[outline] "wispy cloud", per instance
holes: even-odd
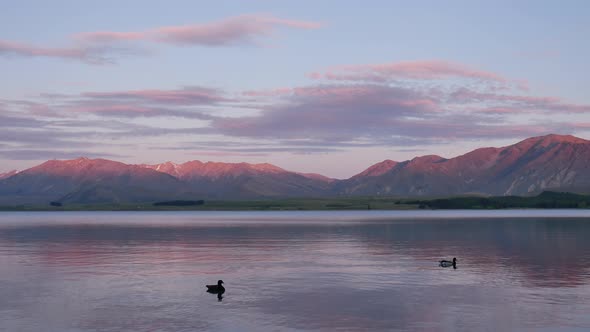
[[[199,158],[202,157],[213,157],[217,158],[222,157],[222,158],[229,157],[264,157],[270,155],[267,153],[246,153],[227,151],[216,151],[204,150],[202,151],[194,151],[189,154]]]
[[[43,121],[28,117],[19,116],[15,116],[0,114],[0,129],[5,130],[3,129],[10,128],[35,128],[46,123]],[[1,108],[0,112],[2,112]]]
[[[138,106],[127,104],[121,104],[106,102],[102,103],[94,103],[86,104],[82,103],[78,106],[72,106],[63,110],[71,113],[68,115],[77,114],[81,115],[88,114],[93,114],[105,117],[124,118],[153,117],[170,117],[191,118],[195,119],[208,120],[212,118],[211,116],[199,111],[183,110],[179,110],[162,107]]]
[[[129,102],[149,102],[161,104],[180,105],[195,105],[212,104],[225,101],[229,101],[229,99],[223,95],[223,91],[217,89],[201,87],[186,87],[179,89],[167,90],[157,89],[110,92],[93,92],[83,93],[81,97],[87,97],[96,100],[124,101]]]
[[[235,102],[223,91],[218,89],[201,87],[185,87],[177,89],[155,89],[97,92],[89,92],[71,95],[57,94],[44,94],[33,100],[17,100],[9,101],[9,107],[16,108],[23,111],[40,116],[63,117],[79,116],[89,114],[94,114],[106,117],[129,118],[166,116],[209,120],[213,118],[201,108],[223,105],[225,103]]]
[[[135,32],[105,31],[99,31],[80,33],[73,36],[70,46],[65,47],[33,45],[29,43],[5,40],[0,40],[0,56],[7,57],[44,57],[78,61],[89,64],[97,65],[114,64],[121,56],[152,54],[148,50],[133,42],[144,42],[177,46],[195,46],[214,47],[238,45],[259,45],[263,39],[273,35],[282,28],[301,29],[319,29],[323,24],[316,22],[295,20],[280,18],[270,15],[242,15],[213,22],[171,26],[157,27]]]
[[[245,91],[243,95],[269,101],[257,115],[212,119],[212,126],[225,135],[231,136],[292,141],[305,137],[329,145],[333,143],[367,141],[384,146],[399,146],[431,144],[441,140],[445,141],[540,135],[552,132],[573,132],[579,127],[572,123],[549,120],[557,112],[564,114],[590,112],[590,105],[568,103],[560,98],[525,94],[522,80],[509,79],[495,73],[452,62],[433,60],[332,67],[325,72],[309,75],[314,79],[321,79],[324,84],[300,87]],[[525,121],[514,121],[512,117],[518,114],[532,116]]]
[[[293,20],[279,18],[269,15],[242,15],[213,22],[196,24],[160,27],[136,32],[100,31],[77,34],[76,39],[86,42],[99,43],[109,43],[125,41],[142,41],[158,42],[177,45],[222,46],[240,44],[254,44],[259,38],[271,35],[280,27],[285,27],[297,29],[316,29],[321,27],[320,23],[307,21]]]
[[[53,150],[40,150],[18,149],[13,149],[9,150],[0,150],[0,157],[9,160],[36,160],[59,159],[71,159],[80,157],[103,158],[120,158],[125,156],[116,154],[91,152],[84,150],[73,151]]]
[[[307,75],[314,79],[323,79],[341,81],[387,82],[387,81],[408,79],[417,80],[433,80],[455,78],[465,78],[482,80],[500,82],[506,82],[505,78],[497,74],[488,71],[478,70],[463,64],[438,60],[428,60],[424,61],[409,61],[378,64],[353,65],[335,66],[321,72],[314,72]]]
[[[437,112],[437,106],[434,100],[418,92],[403,88],[374,85],[323,85],[312,87],[298,88],[294,90],[294,94],[288,97],[288,103],[282,103],[270,106],[257,116],[233,118],[219,118],[213,120],[213,127],[228,135],[286,138],[298,138],[305,137],[338,140],[348,140],[360,135],[373,135],[397,117]]]
[[[252,156],[253,155],[262,154],[267,155],[273,153],[287,153],[302,154],[323,153],[344,151],[344,149],[335,147],[331,147],[293,146],[284,146],[278,146],[278,145],[258,147],[244,147],[243,144],[239,147],[234,148],[226,147],[222,145],[209,145],[200,143],[198,144],[194,144],[177,146],[170,148],[166,148],[166,150],[198,151],[211,153],[215,152],[231,154],[239,154]]]
[[[581,113],[590,112],[590,105],[569,103],[557,97],[544,97],[524,95],[508,94],[503,94],[475,91],[468,88],[462,87],[453,92],[449,96],[449,100],[458,104],[467,104],[486,105],[480,109],[483,112],[506,114],[523,113],[537,111],[568,113]]]
[[[504,137],[521,137],[525,135],[537,135],[568,127],[558,123],[539,124],[532,120],[529,124],[510,124],[498,118],[490,118],[488,114],[475,112],[466,113],[455,110],[454,105],[447,103],[449,97],[436,98],[421,90],[386,85],[366,84],[343,84],[339,85],[324,85],[294,89],[294,93],[285,98],[282,103],[272,104],[255,116],[212,119],[212,126],[225,135],[255,138],[291,140],[305,138],[318,140],[325,144],[363,140],[378,142],[383,146],[392,145],[404,146],[411,139],[427,145],[438,139],[452,140],[457,139],[474,139]]]
[[[511,82],[485,70],[458,70],[462,66],[456,65],[451,68],[430,67],[426,70],[402,66],[396,80],[353,81],[329,80],[301,86],[229,92],[211,87],[193,86],[170,89],[145,89],[114,91],[90,91],[74,95],[42,94],[35,99],[20,101],[1,100],[1,106],[5,111],[0,117],[0,141],[25,150],[97,148],[97,142],[109,142],[132,154],[125,145],[130,141],[147,149],[194,151],[221,156],[258,156],[264,154],[287,153],[293,154],[342,152],[365,148],[420,148],[424,146],[463,141],[504,138],[521,138],[552,133],[572,133],[589,130],[589,125],[562,117],[556,119],[555,114],[577,114],[590,113],[590,105],[569,103],[561,98],[524,93],[518,86],[505,84],[502,89],[485,84],[469,84],[470,81]],[[159,126],[153,117],[166,117],[167,126]],[[152,125],[140,125],[141,121]]]
[[[77,45],[69,47],[44,47],[32,45],[24,43],[0,40],[0,56],[9,57],[46,57],[80,61],[88,64],[99,65],[112,64],[116,62],[116,58],[124,55],[139,54],[139,50],[128,48],[103,45]]]
[[[273,88],[275,89],[261,90],[248,90],[241,93],[245,96],[252,97],[272,97],[288,95],[293,93],[295,91],[291,88]]]

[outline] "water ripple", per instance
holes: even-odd
[[[536,329],[590,329],[590,293],[590,218],[531,218],[519,210],[517,218],[502,213],[471,220],[472,214],[456,216],[457,212],[433,219],[407,214],[388,219],[388,214],[329,213],[245,214],[243,221],[240,214],[137,214],[121,213],[29,214],[0,214],[0,331],[131,331],[162,330],[186,331],[201,330],[229,331],[324,330],[408,330],[453,331]],[[205,292],[204,286],[222,278],[227,289],[222,301]],[[457,269],[438,267],[438,259],[458,257]]]

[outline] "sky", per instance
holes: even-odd
[[[271,163],[289,170],[317,173],[345,179],[384,159],[403,161],[419,155],[435,154],[450,158],[480,147],[509,145],[529,137],[557,133],[590,139],[590,65],[590,2],[586,1],[228,1],[0,1],[0,171],[21,170],[51,159],[104,158],[130,163],[185,162],[191,160],[230,162]]]

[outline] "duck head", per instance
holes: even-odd
[[[218,281],[217,285],[220,286],[224,283],[222,280],[218,280]]]
[[[453,258],[453,264],[456,264],[457,260],[456,258]]]

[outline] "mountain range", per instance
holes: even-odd
[[[19,172],[13,171],[0,175],[0,205],[31,204],[46,204],[52,201],[69,204],[136,203],[180,199],[245,199],[299,197],[372,196],[445,196],[471,194],[486,195],[534,195],[546,190],[552,190],[590,193],[590,141],[567,135],[549,135],[527,139],[513,145],[499,148],[481,148],[457,157],[448,159],[434,155],[423,156],[400,162],[388,160],[375,164],[349,179],[339,180],[316,174],[300,173],[286,170],[270,164],[228,163],[192,161],[181,164],[169,162],[153,165],[131,165],[104,159],[51,160],[37,166]]]

